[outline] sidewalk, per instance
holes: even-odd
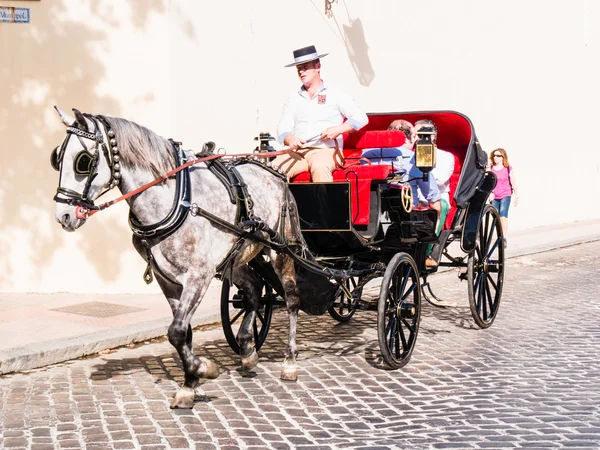
[[[4,374],[32,369],[96,353],[100,351],[165,335],[171,320],[171,311],[165,298],[161,295],[103,295],[62,293],[54,294],[0,294],[0,374]],[[600,219],[530,229],[511,233],[508,241],[507,258],[546,251],[556,248],[600,239]],[[220,282],[214,281],[194,316],[192,327],[220,322]]]

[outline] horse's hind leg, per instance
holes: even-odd
[[[246,265],[234,269],[233,274],[233,280],[236,286],[243,290],[247,302],[245,306],[246,313],[238,331],[237,337],[237,341],[240,347],[241,365],[243,370],[249,370],[256,366],[259,360],[253,337],[254,331],[254,325],[264,283],[260,277]]]
[[[186,287],[182,291],[179,304],[174,314],[174,319],[168,330],[168,337],[170,342],[176,349],[182,361],[185,377],[184,385],[176,394],[171,404],[171,408],[193,408],[194,390],[198,384],[201,377],[208,378],[215,378],[219,375],[218,367],[215,363],[205,358],[198,358],[193,354],[191,319],[207,289],[210,282],[210,278],[198,281],[190,278]]]
[[[281,282],[285,292],[286,305],[290,323],[289,330],[289,338],[284,360],[282,366],[280,378],[283,380],[293,381],[297,381],[298,370],[296,360],[297,353],[296,342],[296,328],[300,303],[296,281],[295,267],[292,259],[288,255],[278,254],[274,261],[274,268]]]

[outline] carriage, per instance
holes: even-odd
[[[214,361],[194,355],[191,319],[215,275],[222,279],[221,311],[227,343],[240,355],[242,370],[250,370],[260,361],[257,351],[266,340],[274,307],[285,302],[289,319],[289,337],[280,377],[291,382],[297,379],[296,323],[299,310],[316,315],[328,312],[341,322],[348,321],[363,302],[360,297],[367,282],[383,277],[376,307],[378,336],[383,359],[392,368],[402,367],[409,361],[418,335],[422,297],[437,306],[448,306],[434,294],[428,278],[441,267],[459,267],[461,278],[468,280],[468,295],[473,318],[482,329],[490,326],[496,317],[502,292],[504,265],[503,235],[498,214],[486,201],[496,182],[494,174],[485,171],[486,159],[467,116],[451,111],[371,114],[368,127],[346,137],[344,153],[347,165],[333,173],[333,183],[311,183],[307,174],[300,174],[289,183],[283,173],[267,161],[272,153],[229,155],[214,152],[214,146],[207,143],[199,154],[183,150],[181,144],[126,119],[82,113],[74,108],[75,117],[55,107],[67,130],[63,142],[51,154],[51,166],[60,173],[55,199],[55,218],[67,232],[79,229],[92,215],[124,200],[128,201],[134,247],[147,263],[145,282],[156,279],[174,314],[167,336],[181,357],[185,378],[170,407],[191,408],[200,378],[216,378],[221,371]],[[439,238],[435,232],[437,211],[412,208],[412,198],[391,165],[360,164],[363,148],[392,148],[404,143],[401,131],[387,131],[388,124],[394,119],[433,119],[438,129],[438,144],[453,155],[456,164],[450,182],[451,208]],[[105,193],[118,187],[122,196],[98,205],[93,203]],[[432,270],[424,262],[430,244],[439,266]],[[434,162],[434,147],[430,145],[429,162]]]
[[[376,309],[378,338],[383,359],[390,368],[401,368],[410,358],[418,335],[422,298],[437,307],[452,306],[435,295],[429,277],[442,268],[459,268],[459,279],[468,281],[468,298],[473,319],[480,328],[488,328],[497,315],[502,293],[504,266],[504,250],[502,230],[498,213],[486,200],[497,182],[493,174],[485,171],[487,155],[481,149],[470,120],[462,114],[452,111],[369,114],[369,125],[345,138],[343,151],[347,167],[335,170],[333,183],[312,183],[308,172],[300,174],[288,184],[297,204],[303,236],[319,268],[326,268],[346,274],[342,283],[331,284],[325,275],[297,263],[298,283],[305,313],[316,315],[327,313],[340,322],[349,321],[358,308]],[[363,149],[398,147],[404,142],[402,132],[387,130],[388,125],[397,118],[414,123],[422,119],[432,119],[438,127],[438,146],[454,156],[454,172],[450,178],[450,208],[439,237],[434,232],[438,212],[425,208],[411,208],[406,202],[404,184],[397,182],[392,164],[360,164]],[[262,280],[262,294],[259,308],[254,317],[253,330],[256,350],[263,346],[268,333],[274,308],[284,304],[282,287],[262,254],[248,264],[254,274]],[[221,314],[224,333],[231,348],[239,354],[240,348],[234,329],[249,313],[245,290],[236,288],[225,275],[221,293]],[[378,302],[362,300],[363,289],[368,282],[383,276]],[[425,263],[427,247],[432,245],[436,267],[427,267]]]

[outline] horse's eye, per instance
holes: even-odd
[[[74,172],[79,175],[89,175],[91,172],[91,168],[93,160],[93,156],[89,152],[84,150],[77,155],[74,162]]]
[[[51,152],[50,159],[51,166],[57,171],[59,171],[60,167],[59,153],[60,147],[61,146],[58,146]]]

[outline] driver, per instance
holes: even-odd
[[[328,54],[319,55],[314,45],[293,51],[294,62],[285,67],[295,66],[302,84],[301,88],[290,96],[284,106],[277,132],[279,142],[289,147],[294,152],[274,158],[273,164],[284,171],[289,179],[302,172],[310,170],[312,182],[333,182],[332,172],[335,168],[341,166],[344,161],[342,153],[342,134],[357,131],[368,123],[367,116],[353,99],[337,87],[324,83],[320,75],[321,64],[320,59]]]

